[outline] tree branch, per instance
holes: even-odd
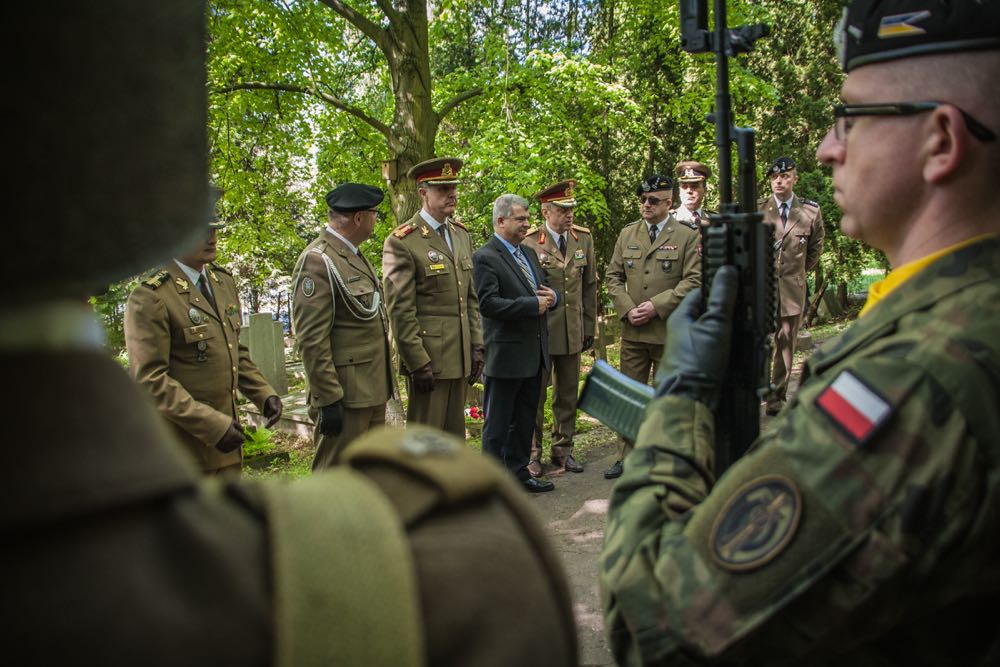
[[[439,122],[449,113],[455,108],[463,102],[468,100],[483,93],[483,88],[476,87],[465,91],[454,97],[443,105],[437,115]]]
[[[226,93],[238,90],[273,90],[298,93],[312,96],[322,100],[334,107],[354,116],[380,132],[386,139],[392,141],[393,137],[392,132],[389,127],[380,121],[370,116],[359,108],[345,102],[334,96],[309,87],[287,84],[260,82],[244,82],[214,89],[214,93]]]
[[[388,54],[391,48],[387,32],[378,25],[367,18],[341,0],[319,0],[353,25],[369,38],[373,40],[383,53]],[[395,12],[385,1],[379,1],[380,8],[385,12],[388,19],[392,22],[397,19]]]

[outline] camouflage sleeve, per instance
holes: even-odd
[[[686,294],[701,284],[701,255],[699,251],[700,233],[694,230],[689,230],[690,232],[685,239],[683,248],[682,267],[682,278],[674,287],[653,296],[651,300],[660,319],[665,320],[674,310]]]
[[[627,291],[626,275],[622,255],[622,251],[624,230],[619,235],[615,245],[612,257],[608,264],[605,274],[605,284],[609,295],[612,299],[615,309],[620,319],[625,319],[629,311],[637,305],[629,295]]]
[[[908,613],[919,614],[912,592],[928,589],[946,595],[972,595],[983,582],[974,573],[951,575],[968,590],[941,590],[939,561],[957,550],[990,511],[983,500],[996,494],[982,465],[983,450],[967,417],[921,360],[887,355],[857,358],[835,376],[800,390],[798,405],[780,415],[749,454],[711,486],[712,421],[706,409],[686,399],[666,396],[652,403],[635,447],[611,496],[601,566],[601,589],[611,647],[619,664],[810,664],[810,657],[834,655],[857,645],[860,637],[880,637]],[[830,390],[846,372],[869,391],[875,406],[884,408],[878,422],[850,433],[822,407],[830,402]],[[982,380],[976,387],[997,402],[996,386]],[[986,569],[995,550],[986,549],[978,559]]]

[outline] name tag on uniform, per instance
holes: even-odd
[[[441,270],[445,269],[445,265],[443,263],[441,264],[431,264],[429,268],[431,269],[429,270]]]
[[[630,245],[632,244],[626,246],[628,247],[626,248],[636,250],[640,249],[638,245]]]

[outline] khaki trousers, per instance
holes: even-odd
[[[442,380],[435,379],[434,389],[430,392],[419,392],[415,390],[409,378],[407,378],[408,402],[406,418],[408,424],[425,424],[445,431],[465,440],[465,403],[468,386],[467,379],[463,378]]]
[[[343,429],[340,434],[335,436],[323,435],[314,426],[314,441],[317,446],[312,465],[314,471],[331,467],[337,465],[344,450],[350,442],[366,432],[385,423],[386,404],[382,403],[376,406],[361,408],[345,408]],[[319,411],[311,406],[308,412],[314,423],[318,424]]]
[[[628,377],[648,385],[655,376],[663,353],[664,345],[630,341],[623,339],[621,343],[620,364],[620,371]],[[619,438],[619,453],[618,460],[623,460],[633,448],[634,443],[628,441],[623,438]]]
[[[779,318],[777,330],[775,334],[775,348],[771,367],[770,382],[773,388],[772,393],[772,400],[786,400],[787,389],[793,365],[793,354],[802,316],[798,314],[793,316],[783,316]]]
[[[579,387],[580,353],[566,355],[550,355],[550,371],[542,371],[542,388],[536,416],[535,428],[531,451],[531,460],[540,460],[544,425],[544,407],[546,400],[546,388],[551,380],[553,391],[552,407],[553,415],[553,424],[551,456],[561,458],[572,454]]]

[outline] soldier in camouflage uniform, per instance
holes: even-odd
[[[818,159],[831,167],[844,232],[884,251],[895,270],[874,288],[859,321],[808,359],[799,392],[745,456],[716,481],[712,472],[713,409],[726,362],[736,275],[728,267],[719,273],[704,316],[694,293],[672,316],[662,368],[665,377],[612,494],[602,559],[601,586],[611,647],[620,665],[658,664],[851,665],[993,665],[1000,660],[996,608],[1000,600],[1000,219],[1000,191],[994,184],[1000,165],[1000,111],[994,83],[1000,78],[1000,3],[942,3],[928,0],[858,1],[850,5],[837,32],[847,72],[834,125],[818,149]]]
[[[204,2],[105,0],[55,12],[43,5],[4,5],[2,25],[18,25],[3,43],[7,59],[23,58],[27,66],[10,70],[7,82],[20,92],[5,150],[17,168],[8,177],[9,240],[19,251],[0,266],[0,374],[20,391],[7,435],[9,456],[0,476],[0,526],[5,582],[0,604],[6,665],[295,666],[539,665],[569,667],[577,665],[574,622],[566,580],[533,512],[504,471],[451,436],[426,428],[368,433],[348,449],[342,465],[294,482],[246,483],[223,477],[204,480],[142,391],[110,356],[86,295],[168,258],[206,235],[208,218]],[[58,78],[60,86],[34,86],[41,73]],[[502,553],[504,567],[482,569]]]

